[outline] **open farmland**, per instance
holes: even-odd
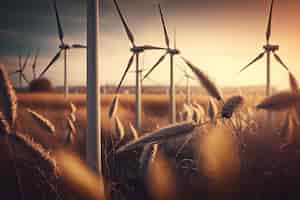
[[[147,174],[140,174],[139,159],[142,149],[138,148],[120,155],[111,152],[118,144],[113,142],[115,131],[113,122],[108,119],[108,107],[112,100],[112,96],[105,94],[102,98],[102,129],[103,139],[105,175],[108,193],[114,199],[169,199],[197,199],[201,197],[207,199],[251,199],[255,198],[272,199],[282,199],[283,195],[295,195],[298,191],[299,178],[300,154],[297,148],[297,134],[294,135],[293,143],[283,150],[281,146],[287,142],[278,136],[278,132],[281,128],[281,124],[283,113],[277,115],[274,120],[281,123],[274,122],[272,126],[266,124],[264,111],[254,111],[245,127],[239,130],[243,137],[246,146],[244,152],[239,153],[237,138],[232,137],[230,126],[224,126],[221,121],[217,124],[217,128],[210,124],[194,131],[195,134],[191,142],[181,149],[186,137],[181,137],[169,140],[160,144],[153,166]],[[62,94],[23,94],[18,95],[18,116],[16,128],[20,133],[30,136],[37,143],[41,144],[41,148],[50,153],[50,158],[55,160],[53,156],[56,151],[66,148],[76,154],[84,161],[85,149],[86,118],[85,103],[85,95],[72,95],[65,101]],[[1,186],[8,188],[2,191],[2,195],[10,195],[13,199],[17,199],[21,196],[18,184],[22,185],[22,194],[26,197],[32,197],[44,199],[94,199],[77,188],[59,178],[52,178],[46,163],[35,163],[46,176],[40,178],[32,169],[20,164],[17,166],[20,182],[16,181],[14,168],[9,167],[9,158],[3,153],[8,151],[3,149],[1,158],[3,163],[1,173]],[[145,133],[167,125],[168,101],[167,95],[144,95],[143,100],[143,129]],[[129,122],[133,122],[134,116],[134,101],[132,96],[121,96],[118,111],[118,115],[125,128],[126,135],[119,145],[125,144],[133,139],[129,129]],[[68,114],[70,101],[77,107],[76,119],[77,117],[75,141],[71,144],[66,145],[66,119]],[[27,107],[47,117],[55,126],[56,130],[55,135],[49,134],[35,123],[26,111]],[[28,153],[17,145],[16,150],[20,157],[35,159],[34,155]],[[194,97],[193,100],[207,109],[208,97]],[[184,98],[177,98],[177,106],[179,111],[183,110]],[[254,100],[249,97],[252,101],[246,102],[245,107],[252,108],[259,99]],[[159,188],[154,185],[158,184]]]

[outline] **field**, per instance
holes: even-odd
[[[102,112],[101,119],[103,139],[104,165],[104,178],[106,185],[107,195],[114,199],[279,199],[295,199],[298,194],[300,158],[297,141],[298,128],[294,129],[293,134],[286,140],[277,135],[282,129],[284,113],[275,113],[272,122],[266,122],[266,113],[262,111],[257,111],[252,108],[262,97],[246,95],[247,101],[239,113],[245,113],[245,123],[236,126],[221,120],[215,125],[211,123],[195,130],[193,140],[181,148],[187,136],[165,141],[159,144],[157,154],[148,170],[142,174],[139,160],[142,148],[116,155],[113,150],[119,146],[133,140],[129,127],[129,122],[134,122],[134,96],[121,96],[117,114],[125,128],[125,138],[120,142],[116,140],[113,122],[108,119],[108,108],[112,100],[112,95],[103,95],[102,100]],[[18,114],[16,130],[23,135],[27,135],[35,141],[34,148],[43,155],[41,160],[34,152],[29,151],[15,137],[12,143],[17,156],[11,158],[11,150],[5,140],[1,141],[1,195],[11,199],[94,199],[96,198],[75,182],[66,181],[59,169],[61,164],[55,158],[55,152],[63,150],[78,155],[81,159],[85,159],[85,144],[86,124],[85,95],[71,95],[67,101],[59,94],[29,94],[23,93],[18,95]],[[143,95],[143,134],[167,125],[168,103],[168,97],[163,95]],[[74,141],[66,145],[67,138],[66,121],[70,108],[70,101],[77,107],[76,118],[76,132]],[[44,116],[52,122],[56,128],[55,135],[50,134],[37,124],[26,110],[29,108]],[[192,100],[207,109],[208,103],[208,96],[196,96]],[[179,96],[177,100],[177,111],[183,111],[184,98]],[[81,176],[78,171],[79,178],[89,179]],[[284,147],[287,142],[291,143]],[[248,113],[249,107],[252,111]],[[31,139],[26,142],[31,143]],[[243,146],[240,145],[243,140]]]

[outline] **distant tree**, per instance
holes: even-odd
[[[29,85],[29,91],[32,92],[53,92],[54,90],[54,88],[50,80],[49,80],[45,78],[40,78],[38,79],[32,80]]]

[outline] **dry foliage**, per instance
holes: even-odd
[[[266,98],[260,103],[256,106],[259,109],[263,109],[273,111],[281,111],[286,110],[292,107],[294,107],[298,105],[300,101],[300,93],[297,93],[288,91],[284,91],[271,96]]]
[[[200,82],[210,95],[219,101],[223,99],[221,92],[211,79],[203,72],[198,68],[195,66],[190,62],[187,59],[183,58],[183,59],[185,62],[187,64],[197,77]]]
[[[15,123],[17,116],[17,98],[13,87],[9,79],[8,75],[4,66],[2,65],[0,65],[0,86],[1,96],[0,94],[1,107],[2,111],[11,127],[13,127]]]
[[[49,120],[43,116],[36,112],[30,109],[27,109],[27,111],[31,116],[34,121],[44,130],[52,134],[55,134],[55,127],[50,120]]]
[[[299,92],[300,90],[298,82],[295,76],[290,72],[289,73],[289,80],[291,91],[295,92]]]
[[[133,138],[133,140],[137,140],[139,137],[139,135],[137,131],[131,122],[129,122],[129,127],[131,134]]]
[[[196,124],[193,122],[182,122],[184,123],[179,123],[175,124],[162,128],[150,133],[146,134],[138,139],[139,140],[132,141],[123,146],[120,147],[117,151],[117,153],[121,153],[123,152],[132,150],[138,147],[153,143],[158,143],[177,137],[185,135],[190,133],[196,128]]]
[[[118,116],[115,116],[115,135],[118,141],[120,141],[124,138],[125,134],[125,130],[123,125],[121,121]]]
[[[225,103],[222,109],[222,117],[227,118],[231,118],[233,113],[244,103],[244,98],[241,96],[232,96],[234,97],[230,97]]]

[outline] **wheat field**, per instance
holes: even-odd
[[[296,186],[298,182],[300,174],[298,170],[300,155],[298,149],[298,127],[287,126],[285,118],[287,111],[277,112],[272,119],[271,126],[265,111],[258,110],[254,107],[264,98],[248,94],[242,106],[237,107],[236,98],[226,101],[224,106],[228,109],[220,110],[222,105],[217,105],[219,114],[227,116],[229,109],[231,119],[221,119],[216,122],[211,121],[208,115],[200,120],[204,124],[193,130],[190,134],[164,140],[156,145],[138,146],[132,150],[117,154],[117,149],[138,139],[132,133],[132,128],[129,123],[134,124],[134,96],[128,95],[120,95],[117,115],[124,130],[116,130],[114,119],[109,119],[108,112],[114,95],[103,95],[101,101],[101,121],[103,140],[103,159],[105,187],[107,199],[196,199],[200,197],[206,199],[242,199],[265,198],[278,199],[278,193],[294,194],[298,191]],[[76,164],[85,160],[86,107],[85,94],[73,94],[66,101],[61,93],[43,93],[39,94],[21,93],[17,95],[18,110],[15,128],[20,135],[13,140],[20,141],[23,145],[15,144],[13,150],[17,153],[14,159],[8,156],[9,149],[5,147],[5,139],[1,148],[2,158],[1,173],[1,183],[6,189],[1,191],[2,195],[9,196],[13,199],[27,198],[56,199],[100,199],[104,198],[94,185],[101,184],[93,175],[86,173],[84,164]],[[135,133],[141,138],[157,129],[168,125],[168,95],[149,95],[145,94],[143,98],[143,131]],[[32,110],[47,119],[55,126],[55,134],[51,134],[47,128],[39,125],[27,110]],[[202,95],[192,97],[192,103],[201,106],[206,114],[210,111],[209,97]],[[177,121],[182,120],[179,113],[184,112],[186,108],[184,96],[177,96]],[[68,120],[72,109],[75,114],[72,118],[76,130],[70,134]],[[118,131],[124,131],[125,135],[121,141],[116,135]],[[224,94],[224,100],[230,99],[233,94]],[[24,145],[33,148],[34,152],[28,152]],[[70,108],[70,102],[77,108]],[[39,159],[34,155],[38,152]],[[30,162],[26,160],[36,160]]]

